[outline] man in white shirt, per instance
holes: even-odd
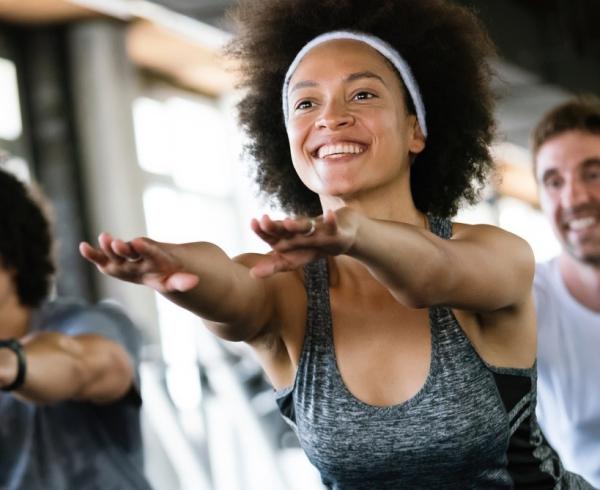
[[[579,97],[557,107],[544,116],[533,133],[533,150],[535,174],[538,185],[542,209],[550,221],[562,246],[561,254],[548,262],[536,265],[535,290],[538,321],[538,416],[543,430],[551,445],[558,451],[566,468],[583,476],[596,488],[600,488],[600,99],[592,97]]]

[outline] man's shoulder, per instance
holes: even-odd
[[[77,298],[69,298],[61,297],[45,301],[34,313],[34,317],[32,321],[32,328],[43,330],[52,330],[72,321],[77,321],[83,317],[90,318],[88,317],[108,318],[111,322],[115,322],[124,325],[133,323],[128,316],[118,303],[111,301],[103,301],[93,304]]]
[[[560,275],[557,272],[557,259],[556,257],[549,260],[541,262],[537,262],[535,268],[534,287],[536,291],[540,290],[544,290],[548,292],[553,289],[554,289],[560,279]]]
[[[558,266],[558,258],[555,257],[544,262],[540,262],[536,263],[535,274],[533,285],[534,300],[538,316],[538,318],[543,317],[546,323],[557,319],[557,310],[566,299],[564,296],[564,287],[561,282],[562,280]]]

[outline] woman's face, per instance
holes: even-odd
[[[288,135],[293,163],[297,173],[307,187],[322,196],[331,196],[349,199],[359,198],[362,194],[408,184],[411,155],[424,150],[424,140],[414,116],[407,113],[401,81],[387,60],[369,45],[353,40],[335,40],[315,47],[302,60],[290,81],[288,95],[289,112]]]

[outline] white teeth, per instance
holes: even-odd
[[[318,158],[324,158],[331,155],[338,154],[358,154],[363,152],[365,150],[360,145],[349,143],[342,143],[344,144],[325,145],[318,149]]]
[[[569,222],[569,228],[574,231],[578,231],[593,226],[596,222],[596,218],[592,217],[582,218],[573,220]]]

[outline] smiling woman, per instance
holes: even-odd
[[[414,167],[411,173],[411,187],[416,205],[421,211],[443,216],[454,216],[461,201],[473,202],[491,164],[488,148],[493,136],[492,97],[488,85],[490,69],[486,62],[495,52],[487,35],[473,15],[451,3],[438,1],[414,2],[379,2],[370,6],[367,14],[361,2],[326,0],[318,10],[310,1],[269,2],[268,12],[250,2],[244,2],[237,13],[240,35],[229,51],[238,58],[244,68],[244,85],[252,89],[240,106],[240,121],[246,132],[255,137],[248,149],[257,162],[257,179],[263,191],[273,197],[287,212],[316,214],[320,212],[318,197],[299,182],[290,164],[289,148],[280,142],[286,141],[285,126],[281,125],[285,109],[280,114],[271,97],[274,92],[280,90],[295,57],[307,43],[321,34],[350,29],[364,34],[377,25],[378,40],[367,45],[372,48],[381,47],[380,55],[402,80],[402,90],[405,94],[417,87],[426,106],[422,108],[421,124],[425,119],[430,136],[427,146],[417,159],[423,164]],[[409,111],[416,115],[415,97],[406,97]],[[398,54],[396,62],[391,61],[390,48]]]
[[[391,64],[373,48],[363,42],[353,39],[337,39],[315,46],[297,65],[295,71],[288,76],[289,95],[284,93],[284,108],[292,159],[296,172],[306,187],[328,201],[338,199],[350,200],[365,199],[368,194],[386,192],[401,199],[411,195],[407,169],[412,158],[424,149],[424,136],[416,117],[407,110],[402,82]],[[332,202],[322,204],[327,209],[335,206]]]
[[[487,57],[493,50],[475,15],[444,0],[341,0],[243,0],[236,14],[241,29],[229,52],[240,59],[245,95],[239,106],[241,123],[248,135],[261,189],[297,217],[274,221],[266,215],[251,222],[252,230],[273,249],[269,254],[247,254],[230,260],[217,245],[203,242],[173,245],[140,238],[127,242],[102,234],[98,248],[82,243],[81,252],[105,274],[149,286],[205,319],[208,327],[222,339],[246,342],[254,349],[272,385],[283,417],[296,429],[302,447],[328,487],[335,489],[436,488],[590,488],[583,480],[564,471],[554,451],[546,443],[535,418],[535,317],[531,291],[534,258],[527,244],[514,235],[490,226],[470,226],[449,221],[462,200],[473,201],[491,163],[488,147],[493,130]]]

